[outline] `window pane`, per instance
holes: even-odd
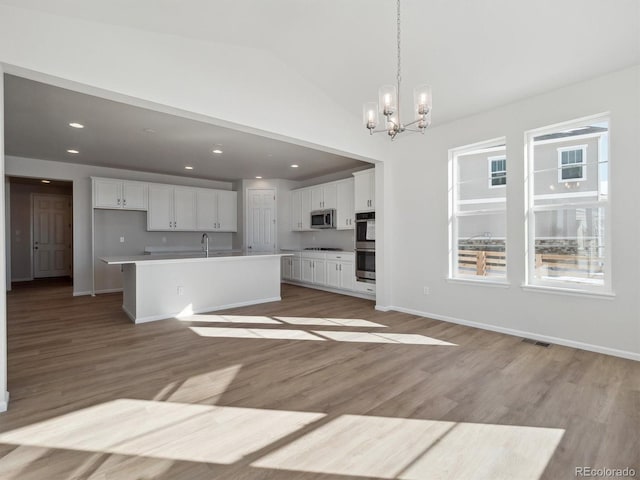
[[[557,280],[598,285],[604,285],[605,261],[605,208],[560,208],[555,210],[538,212],[534,213],[535,231],[535,260],[534,277],[543,280]]]
[[[458,251],[457,274],[463,276],[486,277],[506,277],[505,239],[506,225],[506,216],[504,212],[473,215],[458,217],[457,222],[458,241],[457,246]]]

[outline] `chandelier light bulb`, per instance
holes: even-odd
[[[378,112],[378,104],[375,102],[369,102],[364,104],[363,109],[363,120],[365,127],[371,131],[375,129],[378,125],[379,121]]]

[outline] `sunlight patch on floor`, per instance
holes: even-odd
[[[237,338],[258,339],[297,340],[306,340],[325,341],[325,339],[312,334],[312,333],[301,330],[265,329],[232,328],[214,327],[190,327],[190,330],[199,335],[205,337]]]
[[[221,327],[189,327],[191,331],[202,337],[225,338],[261,339],[284,340],[303,340],[347,342],[374,343],[413,345],[448,346],[457,346],[456,344],[417,334],[383,333],[314,330],[310,332],[302,330],[245,328]]]
[[[564,430],[560,429],[488,424],[484,424],[352,415],[343,415],[251,464],[256,467],[329,474],[412,480],[442,480],[475,478],[496,480],[501,479],[538,480],[564,434]]]
[[[417,334],[383,333],[356,332],[336,331],[313,331],[315,334],[330,338],[331,340],[343,342],[383,343],[393,344],[416,345],[429,345],[456,346],[456,344]]]
[[[276,441],[325,416],[321,413],[287,411],[189,404],[126,399],[120,399],[81,410],[0,434],[0,442],[17,445],[96,452],[210,463],[229,464]]]
[[[329,318],[299,317],[287,317],[275,316],[274,318],[288,324],[297,325],[329,326],[365,327],[381,328],[385,328],[387,326],[367,320],[361,319],[351,319]]]

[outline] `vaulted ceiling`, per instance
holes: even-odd
[[[402,43],[404,98],[410,97],[413,84],[427,83],[433,85],[435,125],[582,80],[640,63],[640,2],[633,0],[403,0]],[[363,101],[375,100],[379,84],[395,82],[395,2],[391,0],[177,0],[58,0],[0,0],[3,4],[199,40],[260,49],[275,55],[316,85],[355,116],[359,116]],[[215,58],[202,60],[215,63]]]

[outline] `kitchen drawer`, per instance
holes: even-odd
[[[335,252],[331,253],[326,253],[326,260],[342,261],[353,262],[355,259],[355,254],[352,252]]]
[[[356,281],[355,284],[355,291],[356,291],[372,295],[376,295],[376,285],[371,283]]]

